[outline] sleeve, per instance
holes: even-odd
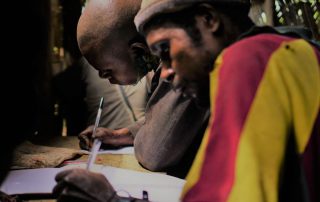
[[[184,155],[187,149],[191,144],[198,132],[209,117],[208,112],[209,107],[201,108],[198,107],[194,100],[184,97],[181,92],[172,90],[171,85],[165,82],[161,82],[148,103],[145,122],[141,127],[135,137],[134,142],[135,155],[141,165],[150,170],[155,171],[163,171],[169,167],[176,165]]]

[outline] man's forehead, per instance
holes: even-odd
[[[158,26],[153,26],[147,31],[146,36],[147,41],[149,40],[147,39],[153,38],[153,40],[156,40],[162,38],[170,38],[178,36],[187,36],[186,34],[186,30],[180,26],[178,26],[169,22]]]

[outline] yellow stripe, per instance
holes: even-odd
[[[302,51],[308,54],[300,55],[296,54],[292,57],[296,57],[301,62],[300,66],[298,63],[292,62],[289,65],[296,68],[290,68],[289,74],[293,75],[286,78],[287,85],[290,86],[291,91],[290,91],[293,109],[292,113],[293,119],[294,129],[298,145],[298,150],[300,154],[304,152],[308,142],[309,136],[311,134],[316,117],[318,114],[320,106],[320,71],[318,62],[314,51],[312,47],[302,40],[296,41],[298,42],[292,44],[293,49]]]
[[[218,80],[217,80],[222,61],[222,53],[221,56],[216,59],[214,71],[213,70],[210,74],[210,87],[211,111],[211,115],[208,126],[206,130],[202,141],[201,144],[191,168],[186,178],[186,183],[183,190],[181,198],[183,198],[187,191],[191,189],[198,181],[200,177],[200,172],[202,168],[204,158],[207,145],[209,138],[210,131],[213,120],[212,111],[214,109],[214,105],[215,101],[217,88],[218,84]],[[216,79],[211,79],[211,78],[215,78]]]
[[[320,106],[320,78],[319,67],[312,48],[305,42],[301,40],[298,40],[282,44],[272,55],[267,66],[267,68],[249,112],[240,140],[237,155],[235,175],[235,182],[228,199],[229,202],[276,202],[278,198],[279,171],[284,157],[285,147],[289,132],[292,132],[293,126],[296,133],[300,153],[304,150],[317,114]],[[285,47],[289,45],[289,50]]]

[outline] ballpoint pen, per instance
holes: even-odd
[[[96,130],[99,125],[102,109],[103,107],[104,99],[105,98],[101,97],[97,114],[96,118],[95,123],[92,134],[92,138],[94,138],[93,144],[89,156],[87,164],[87,170],[91,170],[91,168],[94,163],[99,150],[101,145],[101,141],[99,139],[95,138],[96,132]]]

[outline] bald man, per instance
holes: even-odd
[[[158,67],[151,86],[153,92],[147,105],[145,119],[132,126],[116,130],[112,130],[105,128],[98,128],[96,135],[103,143],[117,146],[134,144],[135,154],[141,165],[150,170],[155,171],[163,171],[178,177],[184,178],[190,167],[201,140],[209,115],[208,98],[195,99],[184,96],[182,92],[173,90],[170,82],[161,80],[157,86],[160,72]],[[90,0],[81,17],[78,24],[78,38],[80,50],[91,65],[99,71],[100,77],[107,78],[111,83],[122,84],[130,84],[135,83],[149,71],[157,69],[157,62],[148,49],[143,37],[138,34],[133,23],[133,19],[140,6],[140,0],[130,0],[126,1],[116,0],[112,1],[104,0]],[[83,148],[88,148],[92,139],[92,128],[89,128],[80,134],[81,144]],[[207,91],[203,90],[205,95]]]
[[[143,37],[138,34],[133,23],[133,18],[140,6],[141,0],[118,1],[102,0],[91,0],[87,5],[78,23],[77,36],[79,47],[83,55],[90,64],[98,71],[101,78],[109,79],[110,83],[124,85],[135,84],[150,71],[155,71],[158,66],[158,59],[151,55]],[[141,124],[134,124],[127,127],[116,130],[112,130],[102,127],[97,129],[97,137],[102,139],[104,143],[116,146],[133,145],[133,135],[135,135]],[[90,126],[79,135],[80,143],[81,148],[86,149],[90,148],[92,141],[91,137],[92,133],[92,126]]]
[[[143,37],[138,34],[133,23],[133,18],[140,6],[140,0],[115,1],[105,0],[91,0],[86,7],[79,21],[77,33],[78,43],[82,53],[89,63],[99,71],[99,76],[108,79],[111,83],[125,85],[137,83],[146,73],[157,68],[157,59],[151,55]]]

